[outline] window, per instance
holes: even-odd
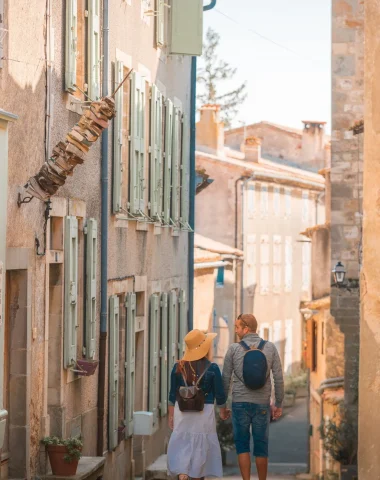
[[[261,184],[261,195],[260,208],[261,216],[262,218],[266,218],[268,215],[268,186],[264,184]]]
[[[261,324],[260,327],[259,334],[261,338],[267,341],[270,341],[271,339],[271,329],[268,323],[263,323],[265,324]]]
[[[269,239],[268,235],[261,235],[260,244],[260,292],[263,296],[269,293],[269,255],[270,257],[269,250]]]
[[[159,90],[156,85],[152,85],[151,91],[150,110],[150,204],[150,217],[155,220],[159,220],[162,214],[163,202],[163,127],[163,104],[164,100],[162,94]]]
[[[219,267],[217,271],[216,286],[220,288],[223,287],[224,287],[224,273],[225,267]]]
[[[172,163],[171,196],[171,224],[176,227],[179,227],[180,215],[180,190],[181,180],[180,176],[181,172],[181,155],[182,133],[182,114],[179,108],[174,107],[173,116],[173,125],[172,148]]]
[[[165,44],[165,0],[156,0],[156,13],[155,11],[156,17],[156,43],[157,47],[163,47]]]
[[[119,304],[119,297],[115,295],[109,298],[109,383],[109,424],[108,435],[109,445],[110,449],[114,449],[118,444],[118,435],[119,417],[118,413],[119,409],[119,330],[120,313]]]
[[[292,237],[288,236],[285,239],[285,291],[287,292],[291,292],[292,288],[292,268],[293,256],[292,241]]]
[[[302,291],[308,292],[310,288],[311,278],[311,243],[307,241],[302,243]]]
[[[280,187],[275,186],[273,190],[273,207],[274,215],[277,217],[281,216],[280,215]]]
[[[257,253],[256,240],[256,235],[252,234],[247,236],[247,242],[247,287],[251,287],[255,285],[257,281],[256,274],[257,263],[256,258]]]
[[[281,289],[282,281],[282,239],[281,235],[274,235],[273,238],[273,293],[280,293]]]
[[[149,326],[149,396],[148,401],[149,407],[149,411],[153,413],[153,426],[156,427],[158,423],[159,392],[159,360],[160,338],[160,298],[159,294],[153,294],[150,299]]]
[[[292,190],[288,188],[286,189],[285,190],[285,218],[290,218],[292,213]]]
[[[303,191],[302,194],[302,219],[303,223],[309,223],[309,192],[305,191]]]
[[[247,203],[248,213],[248,217],[252,218],[254,216],[255,212],[255,186],[254,184],[250,184],[248,187],[247,194]]]

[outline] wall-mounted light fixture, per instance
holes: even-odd
[[[346,271],[343,264],[339,261],[335,266],[332,272],[334,276],[335,284],[339,287],[343,285],[345,277]]]

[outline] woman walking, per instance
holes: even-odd
[[[195,480],[205,477],[223,477],[221,452],[216,430],[214,403],[221,407],[220,415],[223,420],[228,419],[230,412],[225,408],[226,399],[219,367],[207,359],[211,344],[217,334],[211,333],[206,334],[196,329],[188,333],[184,339],[186,347],[183,358],[174,365],[171,375],[171,384],[169,398],[169,427],[173,430],[168,447],[168,472],[170,476],[179,476],[179,480],[185,480],[189,477]]]

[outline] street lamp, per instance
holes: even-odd
[[[335,282],[338,287],[339,287],[343,284],[345,277],[346,271],[343,264],[339,261],[336,265],[332,271],[332,272],[334,275]]]

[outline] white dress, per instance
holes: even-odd
[[[214,404],[205,404],[203,412],[181,412],[176,402],[174,412],[174,428],[169,442],[167,455],[168,469],[169,476],[173,477],[181,474],[185,474],[192,478],[211,477],[222,477],[223,473],[221,451],[219,442],[216,431],[216,425],[214,408]]]

